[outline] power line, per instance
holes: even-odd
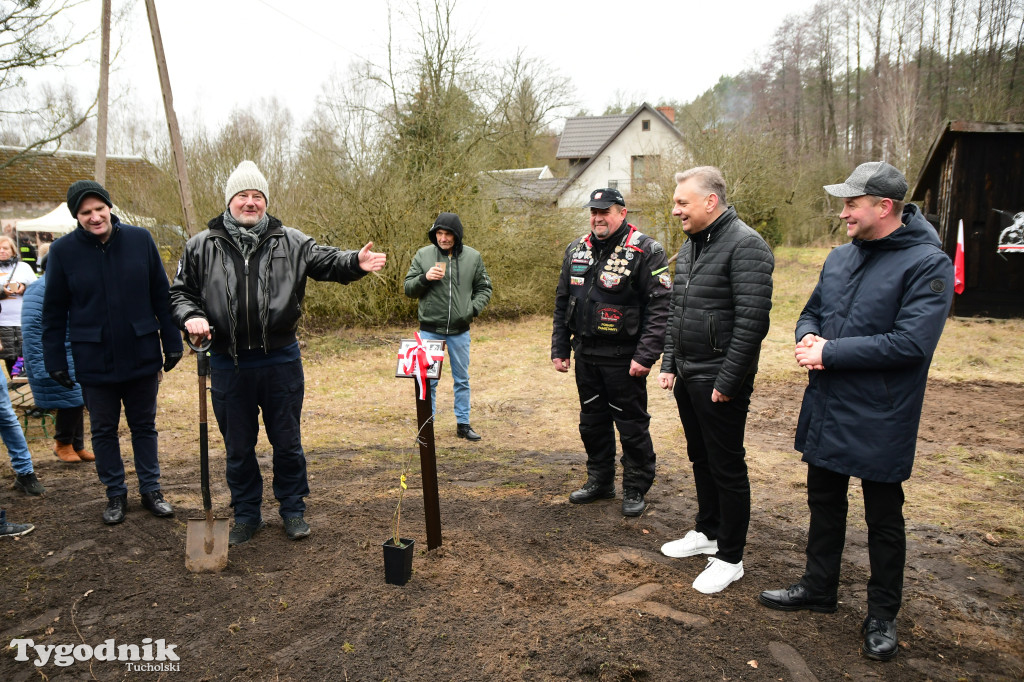
[[[360,55],[354,52],[346,46],[336,41],[332,38],[320,32],[274,6],[265,0],[258,0],[260,3],[306,30],[314,34],[333,45],[355,57],[360,58]]]

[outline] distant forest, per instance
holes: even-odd
[[[820,222],[809,219],[828,211],[820,185],[841,180],[857,163],[883,158],[905,172],[912,186],[930,146],[946,120],[1019,122],[1024,120],[1024,68],[1022,50],[1024,0],[844,0],[818,2],[808,13],[787,18],[779,28],[759,67],[721,80],[716,86],[692,102],[678,105],[677,123],[686,135],[693,158],[727,167],[735,181],[750,185],[752,208],[755,216],[775,221],[788,242],[801,242],[820,237]],[[739,49],[728,45],[727,25],[723,31],[723,49]]]

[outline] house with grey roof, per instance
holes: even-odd
[[[662,168],[662,160],[673,160],[682,153],[683,137],[674,124],[674,110],[670,107],[655,108],[645,103],[632,113],[620,115],[576,117],[567,119],[555,158],[567,160],[574,173],[558,195],[556,204],[561,208],[577,208],[585,204],[592,190],[601,187],[613,187],[620,190],[629,204],[629,194],[650,181],[664,181],[664,176],[675,168]]]
[[[488,171],[481,174],[480,185],[481,189],[494,199],[499,210],[517,212],[524,208],[539,209],[549,208],[556,205],[558,197],[569,182],[569,178],[555,178],[547,165],[542,168],[531,168]]]

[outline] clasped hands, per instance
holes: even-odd
[[[824,370],[823,360],[822,355],[824,346],[827,340],[813,333],[807,333],[797,343],[795,349],[795,359],[800,367],[810,370]]]

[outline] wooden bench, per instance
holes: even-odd
[[[27,438],[30,426],[30,420],[37,418],[45,439],[50,437],[47,427],[47,419],[55,429],[55,417],[51,411],[35,407],[33,396],[26,377],[19,376],[8,379],[8,391],[12,406],[22,414],[22,426]]]

